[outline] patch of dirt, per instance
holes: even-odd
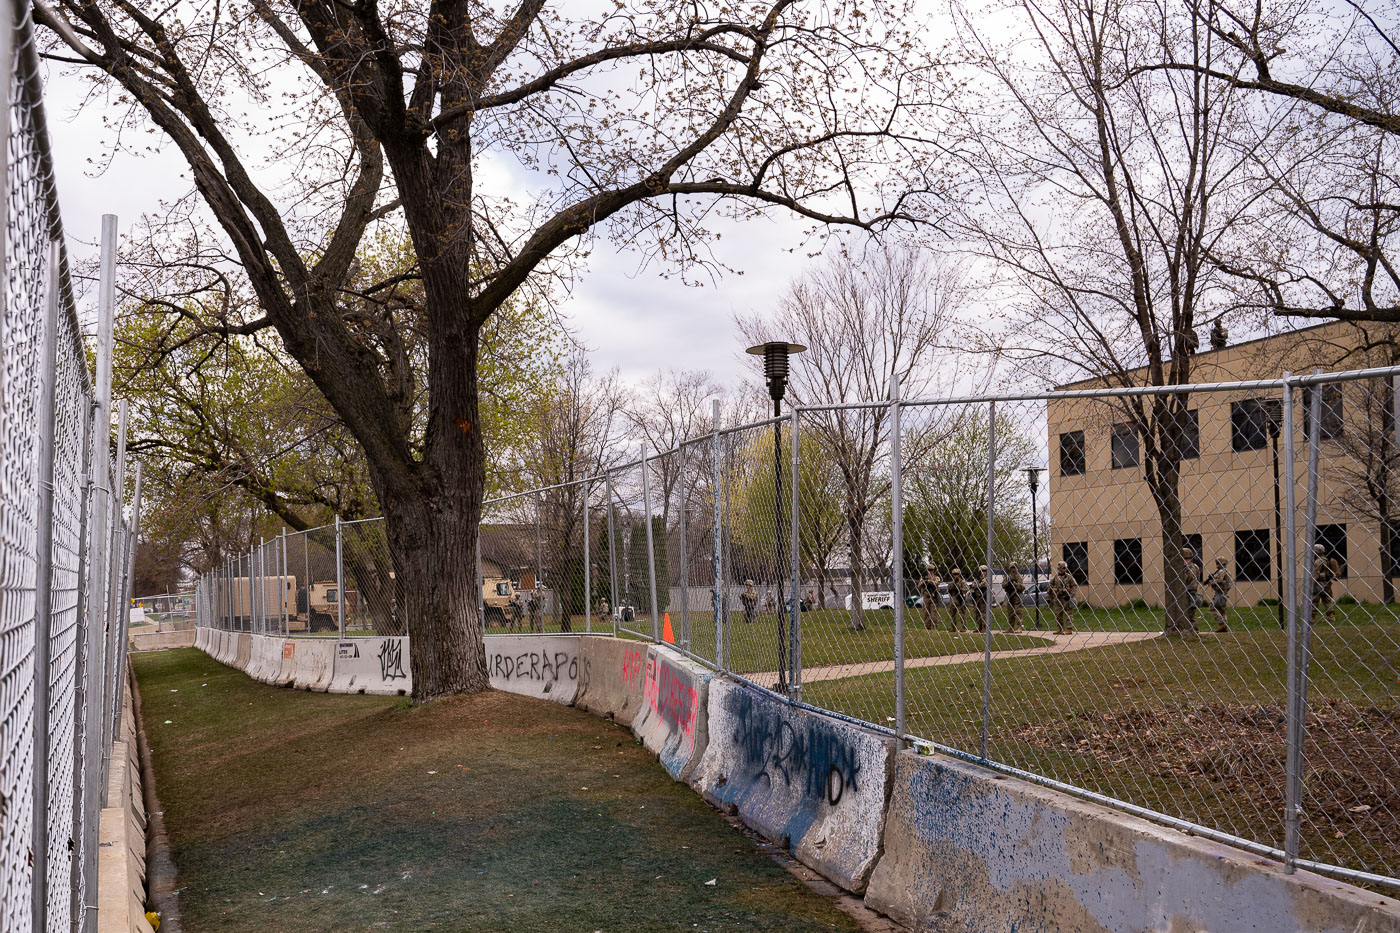
[[[1025,726],[1010,734],[1011,739],[1039,748],[1088,758],[1104,767],[1093,769],[1132,790],[1128,799],[1243,835],[1274,840],[1281,832],[1286,776],[1286,718],[1283,706],[1184,703],[1081,713],[1063,721]],[[1400,866],[1400,709],[1321,699],[1309,705],[1304,775],[1304,856],[1375,871]],[[1174,786],[1190,788],[1205,812],[1194,813],[1180,801],[1143,799],[1143,793]],[[1131,688],[1130,683],[1114,683],[1115,689]]]

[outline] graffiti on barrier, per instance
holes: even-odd
[[[646,661],[646,678],[644,686],[644,698],[650,707],[668,728],[681,730],[688,737],[692,735],[695,729],[699,695],[692,679],[665,659],[649,656]]]
[[[381,677],[386,680],[401,679],[407,678],[403,663],[403,645],[400,639],[384,638],[378,654],[381,670]]]
[[[577,654],[561,651],[532,650],[513,655],[494,653],[489,657],[490,677],[508,680],[525,680],[553,682],[562,679],[577,680],[579,675],[579,660]]]
[[[622,671],[623,685],[629,688],[633,686],[642,672],[647,653],[645,649],[633,649],[629,648],[623,650]]]
[[[848,737],[815,717],[803,716],[794,724],[774,702],[759,698],[749,691],[735,690],[730,693],[728,706],[736,724],[731,739],[741,753],[745,765],[772,783],[797,788],[810,799],[824,798],[831,805],[839,804],[847,791],[856,792],[860,768],[859,752]]]

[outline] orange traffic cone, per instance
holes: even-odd
[[[675,639],[668,612],[663,615],[664,624],[662,636],[665,643],[675,644]]]

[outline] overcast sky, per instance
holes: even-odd
[[[807,260],[780,249],[780,244],[792,244],[802,228],[795,220],[769,219],[725,226],[714,253],[725,265],[744,272],[701,287],[687,286],[676,277],[664,278],[655,264],[643,269],[641,254],[616,251],[600,237],[565,310],[577,337],[591,349],[595,368],[601,372],[617,366],[628,381],[639,381],[659,369],[709,369],[723,385],[733,384],[753,359],[742,360],[743,343],[733,324],[734,312],[760,309],[774,303],[792,276],[800,272]],[[143,213],[162,212],[161,202],[183,194],[191,187],[183,160],[169,143],[143,157],[120,154],[102,169],[110,154],[105,149],[100,107],[77,110],[83,84],[49,69],[46,99],[65,227],[75,263],[95,256],[101,214],[116,213],[123,236]],[[83,307],[84,318],[91,318],[93,308]],[[152,146],[165,141],[151,133]]]

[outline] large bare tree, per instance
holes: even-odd
[[[1167,634],[1191,634],[1186,566],[1179,556],[1183,538],[1180,486],[1197,330],[1223,311],[1230,297],[1212,257],[1237,231],[1260,193],[1234,134],[1242,119],[1241,90],[1229,81],[1214,82],[1189,69],[1146,69],[1144,63],[1185,60],[1207,70],[1228,67],[1229,50],[1183,10],[1135,0],[1010,0],[989,19],[987,6],[964,6],[959,22],[962,49],[978,67],[980,92],[964,101],[968,177],[982,197],[969,201],[965,233],[1008,297],[1010,320],[990,327],[991,346],[1047,382],[1092,379],[1107,387],[1181,387],[1180,392],[1121,398],[1104,417],[1130,426],[1140,445],[1140,468],[1155,504],[1162,546]],[[1279,121],[1253,122],[1255,149],[1268,143]]]
[[[410,649],[417,700],[487,688],[484,646],[471,569],[482,499],[484,448],[478,410],[479,333],[494,312],[524,288],[546,289],[599,226],[681,263],[703,260],[706,217],[720,205],[741,216],[769,208],[794,212],[818,225],[849,224],[871,229],[918,214],[927,163],[916,136],[933,81],[897,5],[876,1],[854,6],[771,0],[737,4],[666,0],[587,4],[523,0],[504,8],[482,1],[252,0],[246,6],[179,2],[156,9],[126,0],[35,0],[36,17],[53,37],[50,53],[96,76],[98,104],[106,95],[128,103],[120,141],[154,129],[177,149],[264,313],[240,331],[274,330],[363,449],[415,635]],[[415,248],[424,299],[417,312],[347,313],[343,305],[366,232],[382,221],[403,224]],[[406,353],[399,334],[420,335],[422,358]],[[372,295],[386,283],[368,283],[353,288]],[[517,183],[486,184],[516,172]]]

